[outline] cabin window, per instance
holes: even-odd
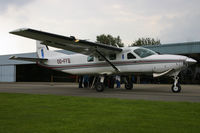
[[[110,54],[109,57],[110,60],[116,60],[116,54]]]
[[[103,57],[99,56],[98,57],[99,62],[100,61],[104,61]]]
[[[92,56],[88,56],[87,61],[89,62],[93,62],[94,61],[94,57]]]
[[[132,53],[128,53],[127,55],[127,59],[135,59],[136,58]]]

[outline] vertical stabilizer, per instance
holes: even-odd
[[[41,45],[41,41],[36,41],[36,48],[37,56],[40,58],[47,58],[47,54],[49,51],[47,46],[42,44]]]
[[[65,54],[53,51],[50,51],[47,45],[42,44],[42,42],[40,41],[36,41],[36,51],[38,58],[48,59],[49,58],[53,58],[67,56]]]

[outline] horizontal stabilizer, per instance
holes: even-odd
[[[39,58],[35,58],[21,57],[12,56],[8,59],[15,60],[20,60],[24,61],[37,62],[44,62],[48,60],[48,59]]]
[[[175,69],[170,69],[164,72],[158,73],[153,73],[153,77],[158,77],[169,74],[169,73],[173,71]]]

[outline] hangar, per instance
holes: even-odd
[[[77,76],[71,75],[65,73],[59,72],[41,67],[36,64],[37,63],[21,61],[9,60],[9,57],[14,55],[3,55],[1,56],[0,57],[0,82],[48,82],[52,81],[59,82],[73,82],[77,81]],[[200,84],[200,41],[198,42],[187,42],[183,43],[167,44],[148,46],[143,46],[145,47],[153,50],[161,54],[174,54],[185,55],[193,58],[197,60],[199,62],[198,63],[181,72],[181,76],[180,76],[184,82],[185,83],[193,83]],[[22,57],[28,57],[35,58],[37,54],[33,53],[26,53],[22,54],[14,54],[15,56]],[[73,54],[73,52],[62,50],[58,51],[67,54]]]

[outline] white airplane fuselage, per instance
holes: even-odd
[[[132,51],[137,48],[139,47],[129,47],[127,48],[123,48],[123,52],[116,54],[116,59],[114,60],[110,60],[110,62],[118,68],[120,72],[117,74],[130,73],[161,73],[171,69],[175,72],[179,72],[188,65],[189,62],[194,62],[196,61],[192,59],[185,56],[175,55],[161,55],[157,54],[153,55],[143,58],[141,58]],[[92,75],[97,74],[112,74],[116,73],[115,69],[112,68],[110,64],[105,61],[99,61],[99,59],[94,57],[93,61],[89,62],[88,61],[88,56],[81,54],[76,54],[68,55],[62,54],[62,57],[59,53],[58,56],[54,55],[50,58],[48,58],[49,60],[43,64],[40,64],[43,66],[60,71],[67,73],[79,75],[90,74]],[[128,53],[132,53],[136,58],[132,59],[128,59],[127,56]]]

